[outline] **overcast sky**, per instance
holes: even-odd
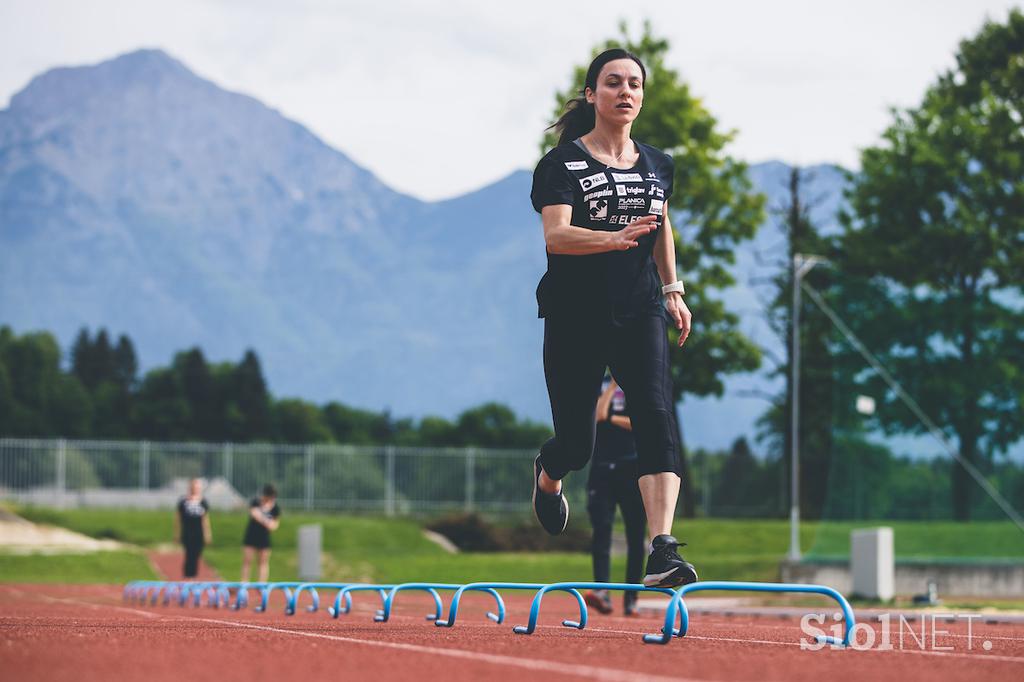
[[[987,16],[1002,21],[1015,2],[988,0],[819,0],[630,2],[523,0],[498,4],[474,0],[357,2],[318,0],[177,0],[173,2],[89,0],[0,0],[0,108],[35,75],[54,66],[94,63],[141,47],[160,47],[223,87],[249,94],[298,121],[399,190],[424,199],[446,198],[475,189],[536,162],[539,137],[551,114],[555,90],[566,88],[574,64],[586,61],[594,44],[616,35],[619,19],[626,19],[636,32],[646,17],[672,45],[669,59],[725,127],[739,130],[731,153],[752,162],[773,159],[802,163],[826,161],[856,167],[859,147],[873,143],[888,121],[888,107],[914,105],[938,72],[952,65],[958,40],[977,31]]]

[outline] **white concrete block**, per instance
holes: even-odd
[[[894,537],[892,527],[880,527],[875,528],[852,530],[851,535],[850,565],[852,577],[852,593],[862,597],[883,600],[891,600],[895,594]]]
[[[322,526],[318,524],[299,526],[298,531],[298,575],[301,580],[318,580],[321,576],[322,530]]]

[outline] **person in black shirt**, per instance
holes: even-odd
[[[587,484],[587,508],[593,531],[591,552],[595,582],[610,582],[610,550],[616,506],[620,507],[625,524],[627,548],[626,583],[638,583],[642,579],[645,542],[646,518],[637,481],[637,458],[635,442],[631,433],[632,427],[624,393],[609,374],[605,379],[601,395],[597,403],[596,441]],[[607,590],[593,590],[584,595],[588,604],[607,614],[612,612],[612,603]],[[637,592],[624,592],[624,612],[628,617],[637,614]]]
[[[184,578],[195,578],[198,573],[198,565],[204,546],[212,541],[212,531],[209,516],[209,504],[202,494],[202,480],[195,478],[190,481],[188,495],[180,499],[176,507],[175,520],[175,540],[183,545],[185,555],[183,571]]]
[[[270,534],[278,528],[281,511],[276,501],[277,495],[276,488],[271,484],[266,484],[263,488],[260,496],[252,499],[250,503],[250,516],[243,540],[243,552],[241,582],[248,582],[253,555],[258,555],[259,567],[258,571],[260,583],[269,581]]]
[[[670,534],[679,488],[679,448],[671,382],[666,313],[679,332],[680,347],[690,332],[691,315],[682,298],[683,284],[677,279],[674,242],[668,208],[674,187],[674,162],[665,152],[630,138],[631,126],[642,108],[646,73],[641,60],[627,50],[611,49],[596,56],[587,71],[583,95],[571,101],[554,128],[560,132],[559,144],[542,157],[534,173],[531,199],[542,220],[549,266],[537,289],[539,316],[544,318],[544,368],[556,434],[542,446],[534,464],[534,510],[542,526],[551,534],[563,532],[568,520],[568,504],[561,492],[561,478],[586,466],[595,442],[595,408],[605,368],[609,367],[628,397],[638,457],[638,481],[653,539],[643,583],[649,586],[673,587],[697,580],[696,570],[678,555],[679,542]]]

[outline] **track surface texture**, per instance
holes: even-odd
[[[499,626],[483,617],[491,599],[483,595],[468,596],[454,628],[439,628],[424,619],[431,602],[425,594],[402,593],[389,623],[373,623],[372,615],[380,600],[368,593],[356,594],[353,612],[335,620],[323,612],[305,613],[306,597],[296,616],[283,616],[283,598],[277,596],[267,613],[198,607],[124,605],[118,586],[0,585],[0,677],[5,680],[97,682],[101,680],[197,681],[208,680],[446,680],[595,680],[628,682],[646,680],[881,680],[1024,680],[1024,624],[986,623],[984,618],[956,622],[937,621],[934,646],[929,617],[924,651],[905,631],[901,649],[895,622],[892,631],[893,650],[801,650],[800,618],[736,616],[693,613],[688,635],[664,646],[641,644],[640,634],[657,631],[663,621],[653,613],[636,618],[593,615],[583,631],[561,627],[561,618],[576,617],[574,603],[562,595],[546,595],[538,630],[531,636],[513,634],[511,626],[527,622],[529,597],[509,594],[507,621]],[[877,639],[881,638],[879,622],[872,621]],[[911,624],[920,636],[921,620]]]

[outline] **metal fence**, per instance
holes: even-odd
[[[455,510],[501,512],[530,510],[532,462],[537,450],[502,450],[471,448],[430,448],[387,446],[239,444],[5,439],[0,439],[0,497],[22,503],[64,507],[80,506],[153,508],[171,506],[185,490],[189,478],[200,477],[208,481],[206,496],[217,507],[240,507],[266,483],[274,483],[283,505],[311,510],[366,510],[392,515]],[[570,497],[581,497],[585,476],[574,476],[575,486],[567,487]]]

